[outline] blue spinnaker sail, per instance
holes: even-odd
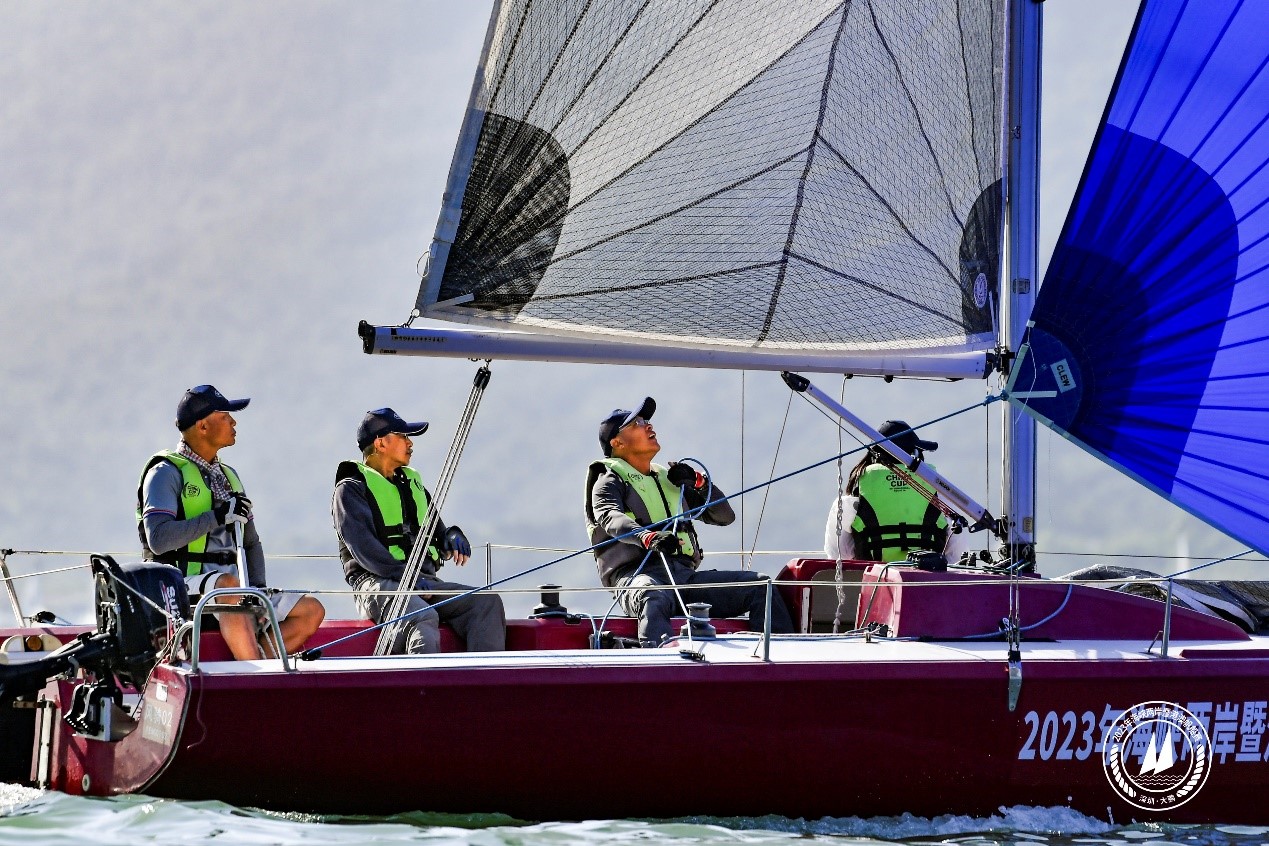
[[[1010,398],[1052,427],[1192,513],[1265,553],[1269,548],[1269,232],[1269,3],[1257,0],[1145,0],[1098,137],[1039,294],[1023,352],[1010,382]]]

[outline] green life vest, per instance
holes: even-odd
[[[926,550],[942,552],[946,546],[948,526],[946,518],[932,503],[893,469],[882,464],[872,464],[862,473],[858,481],[859,506],[851,527],[856,543],[856,551],[859,558],[888,562],[903,560],[910,550]]]
[[[661,522],[679,512],[680,490],[666,479],[666,468],[656,464],[651,465],[652,475],[641,474],[624,460],[617,458],[605,458],[596,462],[605,466],[632,487],[643,503],[650,518],[649,525]],[[685,527],[677,532],[683,554],[689,557],[694,557],[693,536]],[[633,520],[638,521],[633,512],[625,512]],[[690,526],[690,522],[685,520],[680,525]]]
[[[188,546],[160,554],[153,553],[145,537],[143,521],[144,480],[149,471],[158,463],[166,461],[174,465],[181,473],[183,482],[177,506],[176,519],[181,520],[192,519],[212,509],[213,501],[211,489],[204,478],[200,469],[194,462],[175,451],[165,450],[153,455],[146,464],[138,484],[136,518],[143,548],[157,560],[180,567],[187,576],[198,575],[202,570],[202,565],[209,561],[222,562],[224,553],[206,553],[207,535],[195,538]],[[244,489],[235,470],[221,461],[220,466],[229,482],[232,492],[242,493]]]
[[[399,468],[400,480],[390,480],[364,463],[347,462],[356,466],[370,493],[376,534],[397,561],[406,561],[412,544],[411,539],[427,522],[429,503],[421,474],[408,466]],[[435,545],[429,545],[427,554],[435,563],[441,559]]]

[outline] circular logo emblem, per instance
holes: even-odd
[[[200,493],[200,488],[193,484],[187,484],[185,487],[185,495],[192,498],[198,496]]]
[[[1103,765],[1112,788],[1129,804],[1146,811],[1162,811],[1180,806],[1194,797],[1206,781],[1211,769],[1211,752],[1210,739],[1204,726],[1193,714],[1175,703],[1154,701],[1135,705],[1118,717],[1108,730],[1103,750]]]
[[[973,282],[973,296],[976,307],[980,309],[986,307],[988,296],[988,281],[985,273],[980,272],[975,278]]]

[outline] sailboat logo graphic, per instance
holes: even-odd
[[[1183,707],[1171,702],[1146,702],[1128,709],[1113,723],[1107,735],[1103,751],[1103,763],[1110,784],[1122,798],[1136,807],[1150,811],[1163,811],[1183,804],[1193,797],[1204,784],[1210,772],[1210,740],[1202,723]]]
[[[1143,757],[1141,768],[1138,775],[1142,778],[1162,773],[1170,769],[1175,763],[1172,726],[1167,724],[1162,740],[1160,735],[1156,730],[1150,733],[1147,752]]]

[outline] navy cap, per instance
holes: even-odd
[[[406,422],[393,410],[387,407],[367,412],[357,431],[357,444],[359,449],[363,450],[377,438],[391,433],[395,433],[413,436],[423,434],[430,425],[426,422]]]
[[[884,437],[889,439],[893,444],[912,456],[918,448],[927,451],[937,450],[938,443],[919,439],[916,433],[904,420],[887,420],[878,428],[878,432]]]
[[[249,398],[229,400],[212,385],[200,385],[186,391],[179,403],[177,409],[176,426],[179,430],[184,431],[212,413],[218,411],[238,411],[246,407],[251,402]]]
[[[622,428],[636,418],[647,420],[651,418],[656,408],[656,403],[654,399],[647,396],[636,410],[614,409],[601,423],[599,429],[599,440],[605,457],[611,457],[611,447],[610,442]]]

